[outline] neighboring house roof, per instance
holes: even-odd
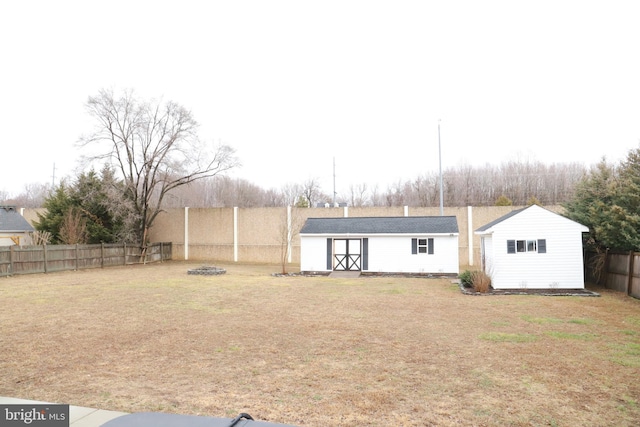
[[[17,210],[15,206],[0,206],[0,232],[29,232],[34,231],[34,229]]]
[[[559,216],[565,219],[581,226],[585,228],[584,232],[588,232],[588,228],[570,219],[544,208],[537,205],[532,205],[527,207],[519,209],[514,210],[493,221],[490,222],[475,230],[476,234],[482,234],[483,232],[487,232],[495,226],[524,211],[530,209],[538,209],[547,213]]]
[[[299,234],[446,234],[458,234],[458,224],[455,216],[416,216],[412,217],[362,217],[340,218],[308,218]]]

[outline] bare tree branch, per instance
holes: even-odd
[[[92,160],[108,160],[116,169],[123,179],[127,198],[131,200],[139,220],[137,235],[139,241],[144,247],[149,229],[162,209],[165,196],[172,190],[195,181],[215,176],[238,166],[239,162],[235,155],[235,150],[226,145],[213,146],[202,142],[197,135],[198,124],[188,110],[175,102],[158,100],[139,100],[131,90],[116,96],[112,90],[101,90],[97,95],[89,98],[86,105],[88,113],[96,120],[95,132],[80,139],[82,145],[96,145],[100,147],[99,154],[93,156]]]

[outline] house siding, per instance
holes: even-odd
[[[431,273],[454,274],[459,274],[458,243],[458,236],[410,235],[396,236],[392,235],[378,236],[374,235],[358,236],[349,235],[349,239],[360,238],[367,238],[367,270],[362,263],[362,271],[381,273]],[[313,271],[322,272],[331,270],[327,262],[327,236],[309,236],[301,235],[301,271]],[[412,254],[412,238],[433,238],[434,254]],[[331,238],[344,238],[344,236],[335,235]]]
[[[569,289],[584,288],[582,238],[585,227],[557,214],[535,207],[535,209],[528,209],[493,227],[493,234],[485,236],[486,262],[486,271],[492,278],[492,284],[495,289],[544,288],[552,288]],[[546,253],[527,252],[507,253],[507,240],[537,240],[546,239]]]
[[[301,236],[301,250],[300,267],[301,271],[319,272],[330,271],[330,265],[327,260],[327,256],[330,250],[330,247],[326,236],[313,236],[305,237]]]
[[[29,233],[20,231],[21,232],[8,232],[6,233],[0,232],[0,246],[11,246],[16,244],[12,239],[12,237],[19,238],[20,244],[24,244],[30,242]]]

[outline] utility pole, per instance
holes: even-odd
[[[335,157],[333,157],[333,204],[332,206],[336,207],[336,182],[335,163]]]
[[[439,163],[440,185],[440,216],[443,216],[443,185],[442,164],[441,148],[440,131],[440,122],[441,120],[439,118],[438,123],[438,135],[439,157]]]
[[[55,187],[55,170],[56,172],[55,161],[53,164],[52,181],[52,191]]]

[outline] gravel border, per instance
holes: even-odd
[[[471,288],[467,288],[462,285],[462,283],[458,283],[459,286],[462,293],[466,295],[479,296],[504,295],[527,295],[550,296],[571,296],[594,297],[600,297],[600,294],[586,289],[491,289],[485,293],[476,292]]]

